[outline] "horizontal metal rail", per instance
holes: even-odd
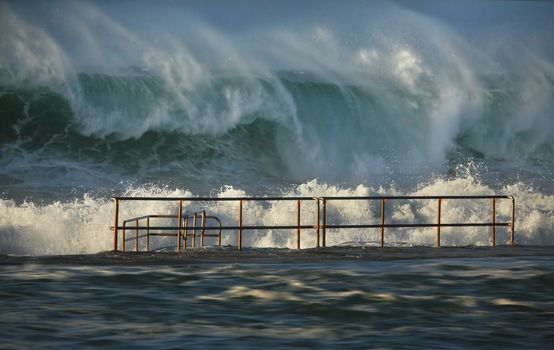
[[[209,197],[112,197],[112,200],[123,201],[183,201],[206,202],[212,202],[241,201],[285,201],[308,200],[316,200],[321,197],[223,197],[219,198]],[[357,198],[356,196],[351,198]]]
[[[443,196],[357,196],[353,197],[343,196],[331,196],[319,197],[320,199],[333,200],[379,200],[383,199],[390,200],[426,200],[449,199],[510,199],[514,197],[510,195],[488,195],[466,196],[458,196],[447,195]]]
[[[149,250],[150,237],[179,237],[179,240],[182,236],[186,240],[187,235],[181,236],[179,233],[181,229],[182,225],[174,227],[170,226],[150,226],[150,219],[156,218],[175,219],[179,219],[179,215],[151,214],[132,218],[123,221],[123,225],[116,228],[122,231],[123,240],[122,241],[122,251],[125,252],[125,242],[133,240],[135,241],[135,251],[138,252],[138,240],[142,238],[146,238],[146,252],[150,251]],[[218,227],[188,227],[196,232],[196,228],[202,231],[201,238],[202,247],[204,244],[204,237],[218,237],[218,245],[221,246],[221,221],[216,216],[206,216],[204,210],[203,213],[204,220],[209,219],[214,220],[218,223]],[[135,232],[135,236],[127,239],[125,234],[128,229],[133,229]],[[219,234],[204,234],[205,229],[210,230],[218,230]],[[151,232],[151,230],[158,231],[177,231],[176,233],[158,232]],[[139,222],[146,220],[146,226],[140,226]],[[138,231],[146,231],[146,234],[139,235]],[[135,223],[135,226],[128,226],[129,223]],[[186,220],[186,216],[180,219]],[[195,217],[198,213],[194,213]],[[112,226],[109,230],[113,230]]]
[[[182,201],[205,202],[246,201],[285,201],[308,200],[319,200],[323,199],[332,200],[378,200],[382,199],[399,200],[407,200],[412,199],[416,200],[431,199],[495,199],[511,199],[514,197],[510,195],[478,195],[474,196],[456,195],[447,195],[443,196],[351,196],[353,197],[344,196],[300,197],[122,197],[120,196],[112,197],[112,200],[125,201]]]
[[[204,227],[200,226],[192,227],[188,227],[189,231],[194,229],[199,230],[217,230],[221,229],[221,231],[242,229],[243,230],[262,230],[260,229],[276,230],[280,229],[285,230],[289,230],[298,228],[305,229],[312,229],[317,227],[314,225],[255,225],[247,226],[222,226],[212,227],[208,226]],[[378,224],[338,224],[336,225],[326,224],[326,229],[344,229],[367,228],[429,228],[438,227],[438,224],[417,224],[402,223],[398,224],[386,224],[382,225]],[[119,226],[118,229],[134,229],[145,230],[147,229],[165,231],[176,231],[180,228],[177,226],[133,226],[131,227]],[[494,223],[441,223],[440,227],[492,227]],[[494,226],[508,227],[512,224],[509,223],[495,223]],[[113,226],[110,226],[110,230],[113,230]],[[150,233],[151,236],[155,234]]]
[[[363,224],[345,225],[341,224],[337,225],[331,225],[327,224],[325,228],[332,229],[336,229],[363,228],[382,228],[380,227],[389,228],[420,228],[439,227],[438,224],[413,224],[405,223],[407,224],[400,223],[402,224],[386,224],[382,225],[376,224],[371,224],[367,225]],[[490,227],[494,225],[491,223],[441,223],[440,226],[443,227]],[[511,223],[495,223],[494,226],[502,226],[509,227]]]
[[[187,238],[192,237],[192,243],[195,247],[196,231],[200,230],[201,243],[204,244],[204,237],[217,237],[221,245],[221,231],[237,231],[237,247],[240,251],[242,244],[242,231],[249,230],[296,230],[297,249],[300,249],[301,230],[315,229],[316,247],[326,246],[326,229],[349,229],[376,228],[380,229],[380,245],[384,246],[384,234],[386,228],[437,228],[436,246],[441,247],[441,227],[491,227],[491,237],[492,245],[496,246],[496,227],[509,227],[510,234],[509,245],[515,245],[515,197],[508,195],[487,195],[469,196],[447,195],[445,196],[358,196],[354,197],[340,196],[310,197],[227,197],[223,198],[201,197],[112,197],[115,203],[114,218],[114,225],[110,227],[114,234],[114,253],[118,250],[118,231],[123,230],[122,251],[125,251],[125,231],[130,223],[134,222],[135,238],[135,250],[138,251],[138,237],[147,237],[146,249],[148,250],[149,236],[178,236],[177,248],[180,253],[182,238],[187,248]],[[243,203],[250,201],[296,201],[296,225],[243,225]],[[380,224],[327,224],[328,215],[327,210],[328,203],[334,201],[380,201]],[[437,200],[437,221],[433,223],[386,223],[386,202],[392,200]],[[492,200],[492,213],[490,222],[464,223],[445,223],[441,221],[442,205],[442,200],[486,200]],[[183,215],[183,202],[234,202],[238,202],[238,220],[237,225],[223,225],[217,217],[207,215],[202,211],[202,225],[198,226],[196,222],[199,216],[195,212],[193,216]],[[147,215],[125,220],[119,226],[119,204],[124,201],[177,201],[179,206],[178,215]],[[496,201],[500,199],[508,199],[512,201],[511,222],[496,222]],[[315,221],[313,225],[301,224],[301,205],[303,201],[316,201]],[[177,226],[150,226],[150,218],[177,218]],[[212,219],[218,222],[218,226],[206,226],[206,219]],[[206,231],[219,230],[219,235],[206,234]],[[147,226],[138,225],[141,220],[147,220]],[[157,231],[173,231],[176,233],[150,232],[150,230]],[[139,236],[138,231],[146,230],[147,234]],[[189,218],[193,219],[193,225],[189,227]]]
[[[314,225],[299,225],[301,226],[293,225],[253,225],[249,226],[242,225],[244,226],[208,226],[204,227],[200,226],[192,226],[187,228],[190,230],[194,229],[199,230],[205,229],[206,230],[235,230],[239,229],[246,230],[272,229],[296,229],[298,226],[302,229],[316,228]],[[173,230],[175,231],[180,227],[176,226],[150,226],[149,228],[153,230],[165,230],[169,231]],[[138,230],[144,230],[148,228],[148,226],[138,226]],[[123,229],[125,226],[119,226],[118,229]],[[111,226],[109,230],[113,230],[113,226]],[[132,228],[134,229],[137,227],[133,226]],[[130,229],[130,227],[126,227],[126,229]],[[327,227],[330,228],[329,224]]]

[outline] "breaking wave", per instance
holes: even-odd
[[[0,230],[5,239],[0,252],[24,254],[94,252],[107,249],[104,228],[109,225],[110,203],[105,198],[115,194],[187,193],[220,195],[215,189],[228,185],[250,195],[305,193],[308,189],[317,195],[377,193],[428,194],[505,193],[517,196],[520,242],[551,245],[554,154],[554,63],[541,51],[515,40],[486,54],[437,21],[391,4],[381,4],[383,19],[373,18],[369,30],[377,34],[350,43],[325,25],[312,23],[297,31],[267,28],[255,32],[247,44],[191,16],[178,35],[162,29],[153,35],[141,28],[121,24],[88,2],[62,4],[67,13],[62,30],[28,18],[17,6],[0,3],[0,184],[1,205]],[[397,233],[396,240],[414,244],[428,242],[423,233],[412,235]],[[269,247],[279,239],[257,234],[250,244]],[[399,25],[381,34],[383,21],[393,21]],[[370,234],[361,232],[353,240],[371,241]],[[404,209],[399,211],[408,220],[414,215]],[[347,237],[339,237],[333,244],[349,241]],[[499,66],[498,57],[511,57]],[[267,212],[256,219],[263,223]]]

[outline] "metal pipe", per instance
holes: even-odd
[[[138,253],[138,232],[139,220],[137,219],[135,223],[135,252]]]
[[[512,215],[510,229],[510,245],[513,246],[515,245],[515,209],[515,197],[511,196],[510,195],[512,202]]]
[[[150,232],[150,217],[147,217],[147,221],[146,238],[146,251],[148,254],[149,250]]]
[[[178,253],[181,253],[181,229],[182,213],[183,201],[179,201],[178,212],[177,219],[178,223],[177,227],[177,249]]]
[[[204,244],[204,239],[206,224],[206,214],[205,210],[202,210],[202,222],[201,239],[201,245],[203,248]]]
[[[197,218],[197,214],[198,213],[194,212],[193,225],[193,236],[192,247],[195,247],[196,241],[196,234]]]
[[[300,249],[300,237],[301,231],[300,227],[301,223],[301,201],[299,200],[297,200],[297,249]]]
[[[320,234],[319,236],[320,229],[319,224],[320,226],[320,202],[319,198],[316,198],[317,210],[316,213],[316,223],[315,227],[316,229],[316,247],[319,248],[320,246]]]
[[[208,219],[212,219],[216,221],[217,223],[217,227],[211,227],[213,226],[208,227],[206,226],[202,229],[209,230],[218,230],[217,234],[205,234],[205,237],[217,237],[218,239],[218,246],[221,246],[221,239],[222,239],[221,235],[222,229],[221,220],[215,216],[206,216],[206,224]]]
[[[496,198],[493,198],[492,201],[492,246],[495,247],[496,245],[496,227],[495,223],[496,211]]]
[[[238,227],[237,234],[237,246],[239,251],[241,250],[242,242],[242,236],[241,238],[242,230],[242,222],[243,206],[243,202],[241,199],[239,202]]]
[[[440,197],[438,200],[438,204],[437,223],[437,230],[436,247],[440,247],[441,245],[440,240],[441,242],[441,214],[442,204],[442,200]]]
[[[114,214],[114,224],[113,228],[114,238],[114,247],[113,249],[114,253],[117,253],[118,239],[118,226],[119,206],[119,201],[118,199],[114,199],[115,203]]]
[[[242,225],[241,228],[243,231],[248,230],[259,230],[263,229],[276,230],[294,230],[298,227],[295,223],[294,225],[254,225],[250,226]],[[327,229],[336,229],[381,228],[381,224],[380,222],[376,224],[340,224],[336,225],[328,224],[326,225]],[[416,228],[429,227],[436,228],[437,226],[436,222],[432,223],[418,224],[386,224],[382,226],[385,228]],[[445,223],[441,222],[441,227],[491,227],[490,221],[483,223]],[[174,231],[173,236],[177,237],[176,226],[150,226],[150,230],[170,231]],[[496,227],[510,227],[512,223],[508,222],[496,222]],[[240,227],[236,226],[221,226],[221,230],[236,230]],[[219,224],[218,226],[206,226],[206,231],[220,230]],[[299,227],[304,230],[313,228],[313,225],[304,224]],[[139,230],[146,230],[147,226],[139,226]],[[197,229],[200,230],[202,227],[198,225]],[[118,229],[122,229],[121,225]]]
[[[184,221],[185,219],[184,223],[185,227],[184,228],[184,250],[188,249],[187,248],[188,234],[188,229],[189,217],[190,216],[186,215]]]
[[[114,196],[113,199],[133,201],[176,201],[180,200],[187,201],[220,202],[245,200],[275,201],[304,200],[310,200],[314,197],[226,197],[222,198],[206,197],[142,197]],[[442,195],[440,196],[360,196],[354,196],[350,197],[342,196],[331,196],[321,197],[323,198],[335,200],[374,200],[389,199],[408,200],[412,199],[425,200],[429,200],[441,198],[444,199],[485,199],[500,198],[509,199],[513,196],[507,195],[490,195],[468,196],[459,195],[455,196]]]
[[[322,214],[323,218],[322,227],[322,247],[326,247],[326,216],[327,218],[326,211],[326,199],[324,198],[322,199],[323,205]]]
[[[380,246],[383,247],[384,247],[384,234],[385,214],[385,206],[386,200],[387,199],[383,198],[381,200],[381,217],[380,236]]]
[[[418,196],[405,198],[410,199],[429,199],[434,198],[438,200],[438,209],[436,223],[413,224],[386,224],[386,200],[404,199],[404,197],[329,197],[310,198],[298,197],[294,199],[297,203],[297,220],[296,225],[260,225],[244,226],[242,220],[244,200],[268,200],[268,198],[240,198],[239,203],[239,226],[222,226],[219,220],[217,226],[207,227],[207,219],[212,218],[207,216],[203,220],[202,226],[197,224],[199,214],[195,212],[193,231],[193,243],[195,247],[196,230],[202,230],[202,246],[204,237],[216,237],[205,232],[218,229],[218,244],[221,244],[223,230],[237,230],[237,249],[242,250],[242,230],[272,229],[289,229],[297,231],[297,249],[301,244],[301,230],[315,229],[316,239],[316,246],[326,246],[326,229],[380,228],[381,234],[381,246],[384,246],[384,232],[386,228],[405,227],[435,227],[437,231],[437,246],[441,245],[441,233],[442,227],[492,227],[492,245],[496,245],[496,227],[510,227],[509,245],[515,245],[515,198],[511,196]],[[147,237],[146,251],[150,251],[149,240],[151,236],[157,236],[152,232],[161,231],[178,231],[172,236],[183,236],[183,214],[181,206],[179,215],[148,215],[126,220],[122,220],[123,226],[119,226],[119,200],[126,200],[128,197],[114,197],[115,206],[114,215],[114,226],[110,228],[114,235],[114,252],[117,253],[117,249],[121,244],[121,251],[126,252],[126,229],[135,226],[135,237],[128,240],[135,240],[135,251],[138,251],[139,246],[137,238]],[[326,203],[328,199],[335,200],[356,200],[379,199],[381,203],[381,224],[364,225],[354,224],[347,224],[327,225]],[[475,199],[492,199],[492,221],[473,223],[442,223],[442,199],[466,199],[468,198]],[[511,222],[496,222],[496,199],[504,199],[506,198],[512,199],[512,213]],[[303,200],[316,200],[315,226],[311,225],[302,225],[301,218],[301,205]],[[150,226],[150,218],[177,218],[178,223],[177,227],[163,226]],[[188,243],[189,230],[189,220],[185,222],[185,250]],[[178,250],[180,251],[183,243],[178,237]],[[272,200],[280,199],[286,201],[294,198],[288,197],[283,198],[272,198]],[[139,236],[137,231],[146,230],[146,235]],[[121,230],[123,239],[120,245],[118,235]],[[140,226],[141,219],[146,219],[146,226]],[[134,198],[134,200],[141,200],[144,198]],[[197,197],[191,201],[199,201]],[[324,201],[322,209],[320,201]],[[153,200],[151,197],[143,200]],[[179,197],[179,201],[185,200]],[[217,198],[210,201],[217,201]]]

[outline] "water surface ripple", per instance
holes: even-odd
[[[554,257],[513,257],[486,259],[447,259],[423,261],[386,261],[244,264],[201,263],[178,266],[72,266],[60,264],[29,264],[0,266],[0,348],[132,348],[257,349],[265,347],[288,349],[328,348],[345,349],[378,348],[446,348],[451,349],[478,348],[547,348],[554,343],[554,297],[551,292],[554,281]]]

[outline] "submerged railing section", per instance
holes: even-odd
[[[150,240],[154,237],[175,237],[177,251],[197,246],[197,237],[201,246],[205,246],[205,238],[217,238],[217,246],[221,246],[223,231],[236,232],[236,246],[239,251],[242,247],[243,235],[246,231],[259,230],[293,230],[296,237],[296,248],[301,249],[301,231],[311,229],[315,240],[315,247],[326,247],[327,229],[361,229],[374,228],[379,230],[379,246],[385,247],[385,229],[394,228],[436,228],[435,247],[441,247],[441,228],[452,227],[490,227],[491,245],[496,247],[496,227],[505,227],[509,229],[508,245],[515,245],[515,197],[508,195],[491,195],[487,196],[364,196],[348,197],[344,196],[310,197],[227,197],[223,198],[181,197],[113,197],[114,205],[114,225],[109,229],[113,231],[113,249],[116,253],[120,246],[122,252],[126,252],[126,242],[134,240],[134,251],[139,252],[139,239],[146,241],[143,245],[146,252],[150,251]],[[295,202],[296,206],[294,224],[280,225],[247,225],[243,224],[245,202]],[[329,224],[330,215],[327,210],[332,202],[361,201],[378,203],[380,210],[380,222],[373,224],[346,223],[336,224]],[[431,223],[391,223],[387,221],[389,207],[388,202],[401,200],[418,201],[436,201],[436,221]],[[490,221],[480,222],[442,222],[443,204],[447,200],[469,200],[473,201],[490,200]],[[152,214],[120,220],[120,206],[125,202],[174,202],[178,210],[176,214]],[[236,225],[222,225],[222,221],[214,215],[207,215],[207,209],[202,209],[200,213],[183,211],[184,204],[226,202],[235,203],[237,212]],[[499,200],[511,200],[511,216],[509,222],[497,222],[497,204]],[[301,207],[306,202],[315,202],[310,224],[301,224]],[[166,224],[154,224],[160,219],[166,220]],[[167,224],[168,219],[173,224]],[[130,231],[131,237],[126,237]]]

